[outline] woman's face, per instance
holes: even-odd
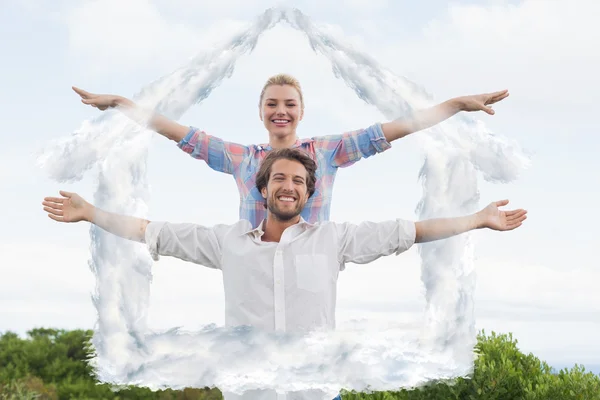
[[[262,99],[260,109],[260,117],[263,122],[265,127],[270,133],[280,137],[291,135],[296,135],[296,128],[303,115],[302,106],[299,93],[293,86],[287,85],[271,85],[266,89]]]

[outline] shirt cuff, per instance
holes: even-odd
[[[159,261],[159,235],[163,228],[165,224],[164,222],[150,222],[147,226],[145,232],[145,242],[149,252],[151,256],[154,261]]]
[[[398,227],[398,235],[399,233],[398,242],[398,246],[397,250],[395,254],[398,255],[403,252],[408,250],[415,244],[416,236],[416,227],[415,222],[399,219],[397,219]]]
[[[197,130],[198,129],[194,127],[190,127],[190,129],[186,136],[179,142],[178,141],[177,146],[181,149],[185,149],[189,144],[194,135]]]
[[[378,153],[380,153],[391,148],[392,145],[386,139],[382,129],[381,123],[373,124],[369,130],[370,134],[370,139],[374,147]]]

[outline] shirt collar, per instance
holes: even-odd
[[[244,233],[247,235],[249,234],[256,238],[261,238],[264,234],[264,229],[263,231],[264,224],[266,220],[263,220],[257,227],[247,231]],[[299,222],[293,226],[311,227],[315,224],[312,224],[304,220],[305,219],[301,216]]]
[[[297,148],[301,146],[304,142],[310,141],[310,139],[302,139],[302,140],[297,138],[295,143],[290,147],[293,148]],[[268,144],[264,144],[256,145],[257,149],[260,150],[271,151],[272,149],[271,145],[267,143]]]

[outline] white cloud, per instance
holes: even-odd
[[[517,256],[500,261],[488,258],[480,258],[475,261],[476,282],[475,303],[476,328],[501,333],[511,333],[519,340],[520,348],[550,362],[570,365],[576,362],[592,364],[600,357],[600,349],[597,345],[597,337],[600,332],[600,325],[596,318],[600,311],[600,293],[597,289],[597,284],[600,280],[600,271],[596,268],[583,268],[555,269],[540,265],[520,263]],[[367,319],[379,324],[395,324],[420,325],[425,304],[420,276],[421,270],[418,255],[412,250],[398,257],[388,257],[371,265],[350,265],[341,275],[338,287],[338,322],[342,327],[351,319]]]
[[[582,268],[575,266],[567,268],[556,269],[538,265],[525,265],[516,260],[502,262],[488,259],[480,259],[476,261],[478,278],[477,287],[477,297],[486,318],[499,313],[506,315],[508,310],[512,310],[512,318],[568,320],[576,319],[586,321],[591,320],[593,315],[597,315],[600,311],[600,292],[596,291],[597,284],[600,280],[600,271],[596,268]]]
[[[227,18],[233,15],[251,18],[260,13],[264,10],[275,5],[275,2],[270,0],[256,0],[252,1],[238,0],[205,1],[183,0],[158,0],[153,2],[158,6],[164,8],[169,8],[175,12],[183,12],[191,16],[196,16],[200,17],[205,16],[211,18]]]
[[[475,302],[478,318],[514,321],[560,321],[583,322],[592,321],[600,311],[600,293],[596,290],[600,277],[600,271],[595,268],[582,268],[554,269],[542,265],[522,264],[516,256],[502,261],[488,258],[479,258],[475,261],[476,285]],[[423,296],[424,288],[420,279],[421,269],[416,247],[401,255],[383,258],[372,265],[350,265],[340,276],[339,292],[340,306],[350,309],[392,313],[402,310],[409,312],[418,313],[425,304]]]
[[[0,331],[11,330],[20,333],[38,326],[65,328],[70,329],[91,328],[96,318],[90,297],[94,287],[94,279],[87,266],[87,246],[72,247],[64,243],[57,245],[57,241],[52,239],[45,241],[22,241],[12,237],[13,241],[3,241],[0,245],[1,260],[0,265],[0,274],[2,278],[0,294]]]
[[[16,158],[16,154],[9,159],[9,154],[0,154],[0,186],[4,186],[11,179],[13,175],[12,166],[11,158]]]
[[[109,74],[117,72],[127,72],[153,67],[174,68],[204,49],[208,49],[223,37],[233,33],[240,29],[247,21],[223,20],[207,25],[203,23],[197,25],[167,18],[164,11],[148,0],[132,0],[125,3],[118,0],[86,1],[69,10],[65,21],[69,32],[69,48],[71,57],[84,64],[85,68],[100,73]]]
[[[375,15],[388,4],[388,0],[378,0],[374,2],[354,0],[341,11],[337,3],[312,0],[301,2],[277,2],[269,1],[249,2],[238,0],[231,0],[212,2],[199,2],[187,0],[177,0],[170,2],[159,0],[132,0],[125,3],[118,0],[88,1],[70,4],[71,8],[66,9],[63,21],[68,28],[69,51],[72,62],[81,63],[83,69],[102,74],[121,73],[156,67],[161,74],[182,64],[189,58],[204,50],[212,48],[226,37],[237,32],[246,24],[269,8],[280,4],[298,8],[312,18],[315,11],[314,22],[321,22],[320,18],[325,15],[339,15],[343,11],[345,21],[355,21],[358,27],[368,26],[373,29],[377,28]],[[348,38],[362,48],[367,47],[362,34],[353,33]],[[325,23],[331,31],[341,31],[338,26]]]
[[[482,91],[509,88],[514,96],[510,101],[527,106],[527,112],[537,108],[547,113],[554,111],[550,106],[560,105],[575,110],[581,107],[588,107],[600,87],[600,80],[595,79],[596,72],[600,66],[600,26],[597,22],[597,17],[600,13],[600,3],[593,0],[557,0],[553,1],[537,0],[525,0],[516,4],[505,2],[494,2],[483,5],[453,3],[444,15],[433,20],[419,33],[413,37],[405,38],[378,50],[380,59],[418,82],[428,82],[428,87],[447,93],[457,94],[466,91]]]
[[[193,0],[156,0],[156,4],[166,5],[167,4],[174,9],[179,10],[183,10],[188,13],[200,15],[207,15],[213,18],[218,18],[229,17],[232,15],[241,16],[247,18],[259,13],[268,8],[279,6],[283,6],[297,8],[310,15],[314,13],[332,13],[346,15],[364,16],[365,14],[372,15],[385,10],[391,1],[387,0],[349,0],[341,7],[339,2],[335,1],[311,0],[255,0],[251,1],[237,0],[228,0],[209,2],[201,2]]]

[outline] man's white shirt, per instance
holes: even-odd
[[[218,225],[209,227],[188,223],[151,222],[146,228],[145,241],[152,256],[157,261],[160,255],[171,256],[222,271],[225,302],[225,326],[230,327],[245,325],[268,331],[295,332],[316,329],[334,329],[338,273],[349,263],[365,264],[387,255],[398,254],[407,250],[415,243],[415,222],[397,219],[383,222],[364,222],[359,224],[327,222],[309,224],[303,220],[285,230],[279,242],[265,242],[261,240],[263,233],[262,224],[253,230],[249,221],[243,220],[231,225]],[[280,399],[271,390],[240,397],[229,394],[225,398]],[[288,395],[287,399],[323,399],[318,393],[300,392]]]

